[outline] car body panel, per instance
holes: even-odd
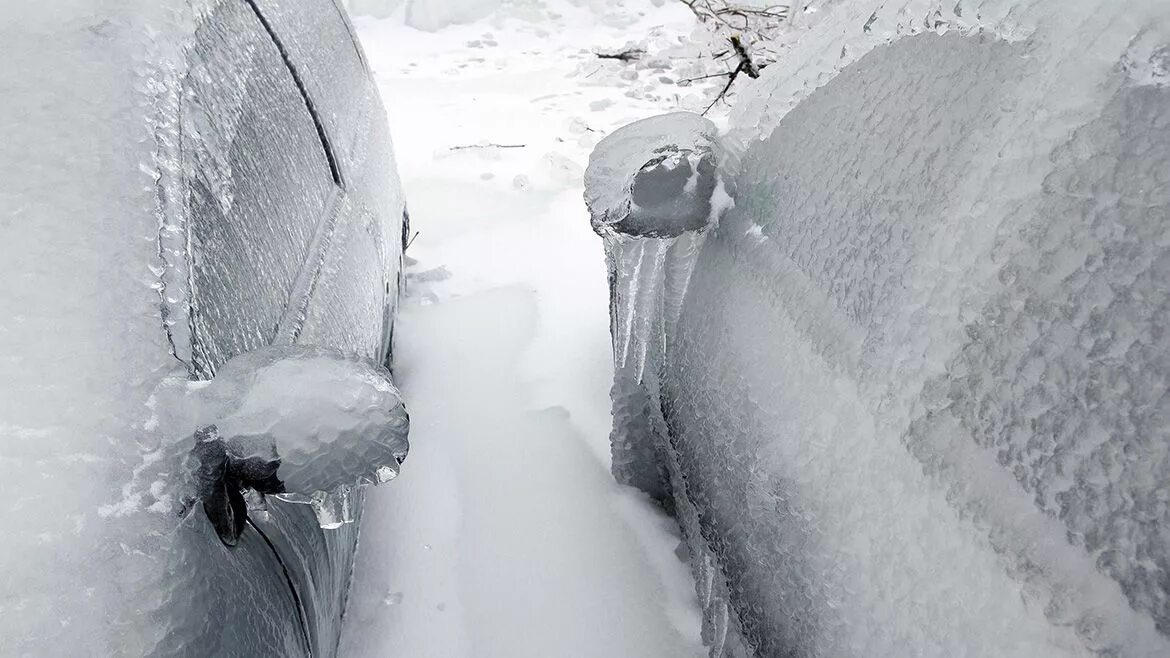
[[[685,303],[666,353],[661,399],[687,504],[695,507],[690,530],[696,555],[714,559],[728,589],[710,598],[726,601],[751,655],[1166,655],[1170,617],[1164,573],[1166,508],[1155,501],[1167,485],[1166,338],[1161,330],[1167,310],[1165,192],[1170,97],[1165,87],[1133,84],[1119,69],[1093,71],[1094,90],[1076,96],[1051,81],[1086,79],[1081,57],[1052,64],[1063,46],[974,34],[927,32],[875,49],[795,105],[764,138],[748,143],[735,177],[736,203],[697,255]],[[1126,40],[1109,36],[1119,57]]]
[[[1170,247],[1170,86],[1166,81],[1170,6],[1159,2],[1059,3],[1007,0],[932,9],[923,23],[914,3],[841,0],[799,18],[815,24],[788,34],[784,57],[737,97],[720,169],[735,203],[709,227],[675,239],[670,231],[605,231],[614,313],[615,361],[635,353],[646,365],[615,369],[615,437],[640,449],[617,471],[655,495],[666,490],[689,546],[712,656],[1170,656],[1170,541],[1169,395]],[[620,182],[636,180],[644,155],[585,198],[632,214]],[[676,146],[695,146],[683,123],[674,120]],[[631,225],[594,215],[594,228]],[[607,156],[602,141],[590,170]]]

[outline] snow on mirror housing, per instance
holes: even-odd
[[[705,228],[716,219],[723,206],[719,201],[726,198],[717,169],[722,157],[713,123],[695,113],[677,112],[638,121],[617,130],[597,144],[593,152],[585,176],[585,200],[590,212],[594,230],[603,237],[617,233],[635,237],[669,238]]]
[[[322,528],[334,528],[354,520],[348,503],[352,487],[382,483],[396,477],[408,451],[409,416],[387,369],[367,359],[320,347],[281,346],[263,348],[235,357],[219,370],[214,380],[196,388],[194,445],[186,460],[182,513],[186,513],[199,501],[223,543],[233,547],[244,529],[249,509],[244,493],[249,492],[253,510],[264,510],[264,495],[273,495],[285,501],[312,505]]]

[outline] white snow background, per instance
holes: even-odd
[[[389,18],[355,17],[354,22],[387,106],[412,220],[408,290],[397,326],[395,374],[412,416],[411,452],[397,481],[369,491],[341,650],[345,656],[683,658],[702,655],[699,611],[689,570],[677,555],[677,526],[636,491],[618,486],[609,474],[609,389],[612,379],[606,274],[601,241],[592,233],[582,198],[582,173],[593,145],[608,132],[630,121],[702,101],[696,96],[680,100],[669,69],[599,60],[594,53],[649,39],[667,46],[695,28],[693,16],[677,3],[628,2],[585,7],[548,3],[507,3],[477,22],[425,32],[406,26],[401,9]]]

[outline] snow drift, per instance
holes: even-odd
[[[500,4],[499,0],[345,0],[344,4],[350,13],[356,16],[369,16],[379,18],[387,18],[401,12],[405,25],[431,33],[450,25],[470,23],[490,15]]]

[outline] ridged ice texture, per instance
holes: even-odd
[[[273,340],[304,263],[310,262],[316,229],[329,212],[335,187],[325,149],[292,74],[286,69],[280,52],[248,3],[224,2],[197,30],[182,94],[183,130],[181,139],[190,206],[189,240],[193,258],[195,362],[198,373],[209,376],[218,365],[235,355],[269,344]],[[273,110],[281,107],[279,121]]]
[[[640,489],[675,513],[690,548],[697,593],[704,609],[702,637],[714,654],[731,658],[744,656],[738,619],[728,606],[727,586],[716,557],[701,534],[698,512],[685,493],[685,477],[670,441],[661,403],[661,378],[665,355],[697,254],[710,227],[730,205],[719,168],[729,168],[713,123],[695,114],[679,112],[637,121],[608,135],[593,151],[585,177],[585,199],[594,229],[604,240],[610,291],[610,311],[615,373],[612,389],[611,469],[616,480]]]
[[[190,436],[173,421],[171,382],[194,373],[207,377],[241,349],[307,339],[380,360],[386,353],[398,281],[402,202],[384,115],[369,77],[355,93],[343,71],[364,71],[352,40],[334,43],[315,35],[345,34],[345,20],[329,0],[263,5],[303,81],[325,108],[344,102],[348,110],[319,116],[336,163],[338,186],[299,95],[291,95],[286,69],[242,0],[105,2],[0,2],[0,81],[1,243],[0,330],[0,480],[5,484],[5,547],[0,553],[0,655],[331,656],[335,650],[357,533],[354,525],[322,531],[310,506],[271,502],[233,549],[224,548],[201,513],[178,518],[170,495],[149,475]],[[363,309],[358,313],[325,317],[318,307]],[[375,280],[350,287],[326,283],[364,278],[374,271]],[[210,225],[210,213],[220,213],[233,227]],[[332,229],[360,226],[334,242]],[[347,243],[346,256],[333,256],[330,245]],[[287,176],[284,167],[304,165],[302,174]],[[348,506],[360,516],[360,491]],[[244,178],[268,175],[269,187]],[[217,261],[234,267],[211,275]]]
[[[281,326],[280,342],[295,340],[313,344],[342,344],[370,358],[387,352],[399,294],[402,249],[402,211],[404,200],[384,109],[344,11],[334,2],[304,2],[300,0],[257,0],[257,5],[283,29],[284,43],[294,62],[303,62],[297,69],[324,126],[331,151],[335,154],[345,193],[333,204],[328,222],[317,231],[320,240],[311,272],[304,272],[297,291],[313,303],[291,304]]]
[[[601,141],[593,151],[584,177],[585,189],[584,195],[594,231],[606,238],[619,234],[634,237],[666,238],[705,228],[711,219],[711,202],[718,180],[715,164],[722,158],[714,123],[696,114],[685,112],[675,112],[638,121],[618,129]]]
[[[283,346],[263,348],[237,357],[221,368],[213,382],[199,391],[207,406],[199,423],[202,427],[213,424],[234,457],[244,459],[274,455],[280,465],[276,474],[288,494],[310,499],[346,488],[385,482],[396,476],[408,450],[409,420],[400,395],[384,366],[336,350],[317,347]]]
[[[594,231],[604,239],[609,280],[611,328],[614,353],[615,380],[611,392],[614,422],[611,434],[612,471],[618,481],[638,487],[659,501],[671,501],[665,428],[658,406],[659,375],[666,346],[666,325],[676,318],[697,247],[701,244],[708,226],[723,208],[714,198],[716,189],[722,190],[717,168],[720,155],[714,124],[698,115],[680,112],[634,122],[605,137],[592,152],[585,176],[585,198]]]
[[[736,204],[701,248],[676,327],[667,324],[660,399],[668,429],[677,508],[698,570],[711,563],[721,577],[699,582],[712,620],[727,601],[749,656],[850,656],[1170,656],[1168,459],[1170,353],[1164,328],[1170,320],[1170,6],[1157,2],[840,2],[809,5],[819,11],[799,16],[784,58],[744,98],[734,114],[729,146],[743,157],[735,178]]]

